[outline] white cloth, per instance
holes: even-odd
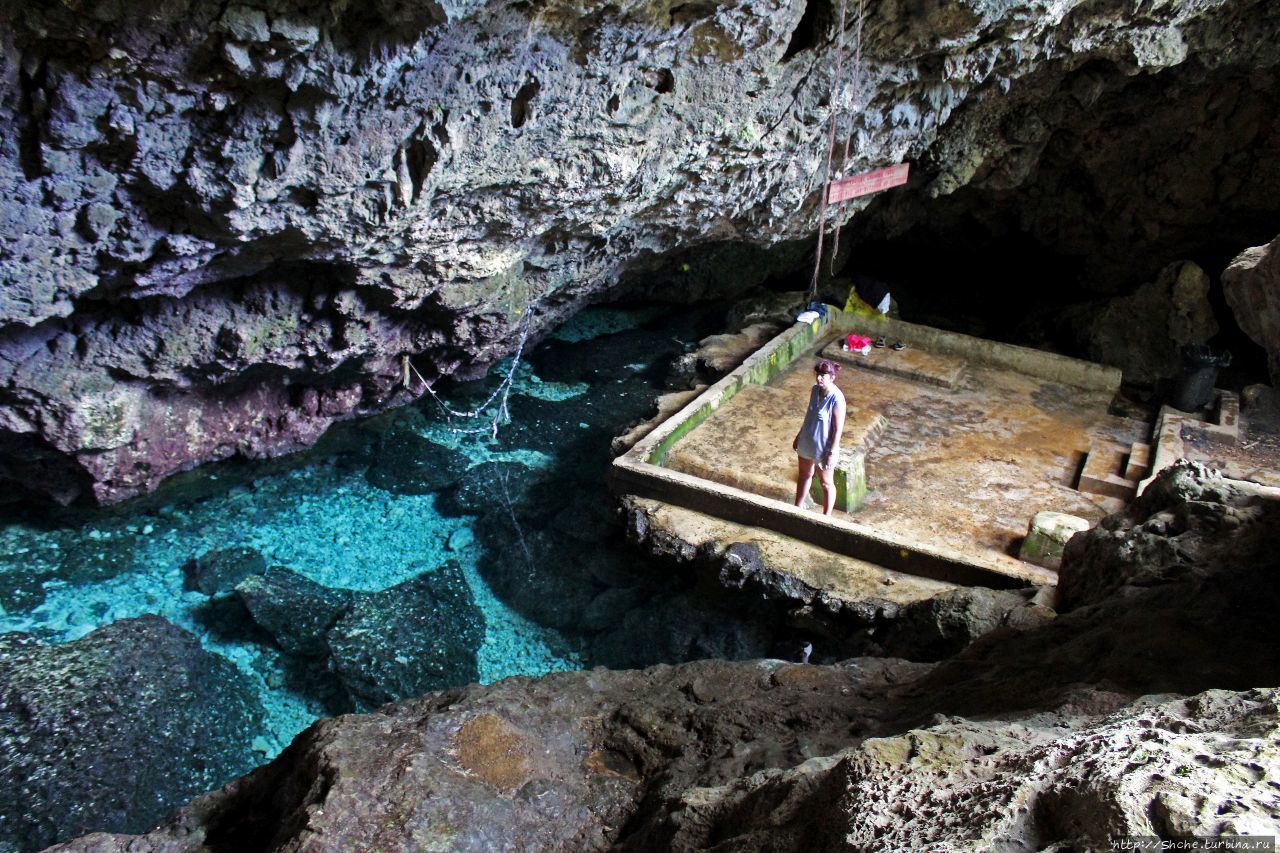
[[[815,311],[805,311],[796,316],[796,322],[801,323],[810,323],[816,320],[821,316]]]
[[[890,294],[887,292],[883,298],[876,307],[877,311],[882,314],[887,314],[890,307]]]

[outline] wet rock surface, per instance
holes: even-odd
[[[327,653],[326,634],[351,605],[354,595],[351,591],[325,587],[282,567],[272,567],[261,574],[248,577],[236,585],[234,592],[255,623],[270,634],[285,653],[301,657],[322,657]]]
[[[183,566],[184,588],[211,596],[229,591],[245,578],[251,575],[260,575],[266,568],[266,559],[253,548],[237,547],[206,552]]]
[[[309,844],[408,850],[430,845],[659,850],[731,845],[744,849],[813,850],[855,846],[1062,847],[1100,849],[1115,835],[1276,834],[1280,813],[1261,782],[1280,771],[1278,699],[1280,672],[1268,616],[1277,607],[1275,530],[1240,526],[1239,539],[1185,550],[1188,572],[1136,574],[1106,594],[1078,601],[1042,627],[982,637],[952,658],[933,665],[864,657],[825,667],[769,661],[706,661],[634,671],[585,671],[455,690],[389,706],[376,713],[319,722],[277,760],[222,791],[203,796],[146,837],[92,836],[59,849],[107,851],[184,850],[231,843],[278,849],[297,842],[304,819]],[[1226,519],[1233,507],[1230,489],[1200,471],[1174,470],[1153,485],[1166,507]],[[1154,536],[1153,530],[1121,523],[1073,539],[1063,568],[1091,560],[1090,541],[1105,555],[1163,555],[1150,549],[1117,550],[1109,540],[1120,536],[1135,545]],[[1245,550],[1241,542],[1261,536],[1267,550]]]
[[[195,793],[216,787],[256,765],[250,747],[262,710],[245,679],[228,661],[202,650],[195,637],[160,618],[152,616],[115,622],[71,643],[49,647],[20,632],[0,635],[0,741],[5,747],[0,769],[0,848],[30,852],[90,830],[142,832]]]

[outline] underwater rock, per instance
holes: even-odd
[[[57,574],[60,579],[72,584],[85,584],[112,578],[133,570],[137,567],[133,537],[118,534],[108,538],[97,539],[89,538],[73,542],[66,549]]]
[[[428,494],[446,489],[458,482],[466,471],[466,460],[462,454],[405,430],[398,429],[391,431],[384,436],[374,462],[369,468],[366,477],[371,484],[395,493],[411,495]]]
[[[319,657],[328,654],[327,633],[348,609],[357,594],[348,590],[325,587],[284,567],[273,566],[261,574],[246,577],[235,586],[235,593],[256,623],[270,634],[285,653],[300,657]]]
[[[759,620],[731,611],[717,608],[689,593],[650,593],[650,600],[615,614],[615,626],[591,638],[590,657],[592,664],[618,668],[647,667],[655,661],[671,661],[682,662],[702,659],[733,660],[768,657],[776,642],[774,632]]]
[[[477,653],[484,636],[484,620],[458,565],[450,560],[434,570],[381,592],[361,594],[331,628],[326,638],[336,672],[355,702],[369,707],[475,681],[478,677]]]
[[[54,571],[30,571],[19,568],[9,568],[0,572],[0,607],[7,613],[18,613],[30,611],[45,601],[46,593],[44,585],[45,581],[58,577]]]
[[[228,592],[247,576],[263,573],[266,568],[266,560],[257,550],[247,547],[233,547],[210,551],[190,560],[182,567],[185,589],[198,591],[210,596]]]
[[[259,730],[262,708],[246,679],[227,660],[203,650],[195,637],[155,615],[113,622],[73,642],[48,646],[25,634],[0,634],[0,815],[0,848],[29,852],[91,830],[141,832],[191,796],[218,786],[255,766],[250,741]]]
[[[487,544],[477,559],[477,568],[494,593],[511,607],[533,621],[559,629],[574,631],[580,629],[586,609],[604,588],[590,567],[598,560],[618,559],[615,555],[569,536],[538,528],[536,522],[527,524],[523,518],[517,530],[511,520],[495,514],[480,522],[481,538]]]
[[[513,462],[485,462],[470,469],[453,487],[442,492],[436,499],[436,509],[443,514],[454,517],[480,516],[505,506],[508,501],[518,498],[519,494],[533,479],[541,477],[523,464]]]

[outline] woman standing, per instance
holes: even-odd
[[[824,358],[815,365],[816,383],[812,388],[805,418],[792,444],[798,458],[798,480],[794,505],[802,506],[804,498],[809,491],[816,466],[819,473],[823,492],[823,513],[830,516],[834,507],[836,495],[833,477],[835,465],[839,459],[839,444],[845,420],[846,406],[844,396],[835,383],[841,365]]]

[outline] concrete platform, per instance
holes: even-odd
[[[1031,518],[1044,509],[1097,521],[1106,510],[1074,486],[1089,447],[1097,441],[1145,441],[1150,427],[1106,414],[1120,378],[1118,371],[1057,356],[887,320],[881,328],[858,328],[858,319],[834,310],[831,322],[794,326],[615,462],[613,484],[619,492],[653,498],[788,537],[890,570],[956,583],[1006,587],[1055,582],[1056,574],[1014,557]],[[837,354],[839,361],[862,369],[845,369],[838,378],[849,407],[848,432],[883,430],[865,458],[869,493],[860,512],[829,517],[790,506],[797,479],[792,445],[813,381],[812,366],[818,354]],[[838,342],[849,331],[908,341],[906,351],[874,350],[872,359],[839,352]]]

